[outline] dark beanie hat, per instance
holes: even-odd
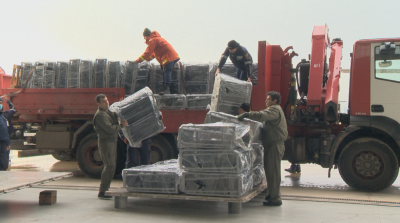
[[[147,28],[145,28],[143,34],[144,37],[150,36],[151,32],[152,31]]]
[[[240,108],[244,110],[246,112],[250,112],[250,104],[248,103],[242,103],[240,106]]]
[[[237,48],[239,46],[239,42],[238,44],[235,40],[232,40],[228,42],[228,48],[231,49]]]

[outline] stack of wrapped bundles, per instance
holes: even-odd
[[[90,88],[92,87],[93,67],[93,62],[90,60],[82,60],[80,61],[79,70],[79,88]]]
[[[68,62],[66,62],[58,61],[57,64],[56,81],[56,88],[66,88],[67,86],[68,67]]]
[[[57,66],[56,62],[45,62],[43,76],[43,83],[42,88],[55,88],[55,84],[56,70]]]
[[[108,69],[106,75],[106,88],[116,88],[120,86],[120,80],[123,73],[123,65],[122,67],[120,61],[108,61]]]
[[[182,191],[187,194],[209,196],[235,197],[239,197],[250,191],[253,187],[252,164],[251,144],[252,136],[249,137],[250,131],[250,126],[245,124],[238,124],[217,122],[209,124],[187,124],[180,126],[178,134],[178,147],[180,148],[179,161],[180,167],[184,171],[182,175],[181,186]]]
[[[105,80],[107,69],[107,59],[96,59],[94,64],[93,85],[94,88],[104,88],[105,86]]]
[[[151,67],[150,82],[151,80],[151,87],[154,93],[157,94],[163,91],[164,87],[163,78],[163,70],[162,70],[160,65],[158,64],[152,64]],[[179,94],[182,92],[181,87],[181,79],[182,73],[180,67],[180,63],[175,63],[175,65],[173,71],[171,75],[171,83],[170,90],[172,94]]]
[[[132,93],[134,93],[146,87],[148,82],[148,78],[150,73],[151,68],[151,64],[150,63],[146,61],[147,62],[143,62],[138,65],[138,71],[133,78]]]
[[[210,79],[209,81],[209,85],[208,90],[209,88],[209,94],[213,94],[212,93],[214,87],[215,77],[215,73],[218,67],[217,68],[218,64],[216,63],[210,62],[209,65],[209,75]]]
[[[115,103],[110,106],[110,111],[117,113],[119,118],[128,121],[128,125],[122,129],[124,135],[128,140],[130,145],[134,147],[144,139],[154,136],[163,131],[165,128],[161,119],[161,113],[158,108],[152,92],[147,86],[141,90],[133,94],[121,101]]]
[[[21,88],[24,87],[24,86],[26,82],[28,83],[27,84],[26,88],[30,88],[30,84],[32,79],[32,76],[28,82],[26,81],[28,80],[28,78],[29,74],[32,68],[34,68],[34,66],[29,62],[21,62]]]
[[[234,115],[238,115],[238,110],[240,105],[245,102],[250,104],[252,85],[250,82],[242,81],[224,74],[218,74],[215,79],[214,87],[213,92],[211,103],[211,110],[214,111],[222,112]]]
[[[71,59],[69,62],[69,70],[67,78],[67,88],[78,88],[79,86],[79,71],[80,59]]]
[[[180,169],[176,159],[172,160],[162,161],[151,165],[147,165],[125,169],[124,169],[122,173],[123,179],[123,185],[128,191],[132,192],[159,193],[174,194],[178,194],[179,190],[180,178],[182,173]]]
[[[209,70],[210,65],[209,64],[191,63],[185,63],[183,67],[183,78],[184,76],[185,89],[187,94],[209,94],[210,92],[209,88],[210,74]]]
[[[189,94],[191,95],[186,95],[186,108],[189,110],[206,110],[208,105],[211,104],[211,99],[212,95],[210,94]]]
[[[126,91],[125,92],[126,96],[136,92],[142,89],[147,86],[147,81],[150,70],[150,63],[148,62],[143,62],[139,64],[133,61],[127,61],[125,64],[125,70],[121,84],[121,87],[124,87]]]
[[[121,87],[124,87],[125,89],[125,95],[127,96],[133,93],[132,91],[133,81],[134,83],[135,72],[137,75],[138,65],[136,62],[132,61],[126,61],[125,65],[125,69],[123,73],[123,77],[121,81]]]
[[[256,63],[252,65],[251,76],[253,86],[258,84],[258,64]]]
[[[161,95],[155,94],[154,96],[156,100],[158,108],[161,110],[184,110],[186,107],[186,96],[182,94],[169,94]]]
[[[262,145],[262,144],[253,143],[252,146],[252,150],[251,152],[253,165],[252,165],[253,185],[256,186],[266,181],[265,171],[264,166],[264,149]]]
[[[31,87],[36,89],[38,88],[42,88],[43,84],[44,70],[44,62],[35,62],[35,69],[32,76]]]

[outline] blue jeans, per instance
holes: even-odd
[[[237,68],[236,69],[236,75],[237,79],[247,81],[248,77],[247,76],[247,72],[244,68],[244,70]]]
[[[171,84],[171,77],[175,63],[180,60],[178,59],[174,61],[168,63],[164,66],[163,79],[164,84],[168,85]]]
[[[9,155],[10,151],[7,151],[7,149],[6,142],[0,141],[0,171],[6,171],[8,169],[9,159]]]
[[[142,165],[146,165],[150,163],[150,156],[151,150],[150,146],[152,141],[151,142],[151,138],[147,138],[142,141],[142,147],[138,148],[130,147],[131,146],[127,145],[127,157],[125,165],[126,165],[126,168],[134,167],[139,165],[139,163],[137,155],[137,154],[139,150],[140,156],[140,164]]]

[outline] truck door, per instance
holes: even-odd
[[[371,116],[385,116],[394,120],[400,123],[400,51],[400,42],[395,42],[389,43],[371,43],[371,89],[370,93],[371,105]]]

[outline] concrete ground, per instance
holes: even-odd
[[[74,172],[73,177],[33,185],[27,188],[7,193],[0,194],[0,222],[111,222],[206,222],[346,222],[400,222],[400,183],[398,179],[389,189],[376,193],[370,193],[354,191],[342,181],[337,170],[332,170],[332,178],[327,178],[327,170],[312,164],[302,165],[302,175],[298,177],[286,177],[282,171],[282,187],[283,205],[279,207],[263,207],[262,202],[265,194],[261,194],[243,205],[243,210],[241,214],[228,214],[227,202],[196,201],[134,198],[128,198],[128,207],[124,209],[115,209],[113,200],[101,200],[96,197],[100,180],[87,177],[79,170],[76,162],[60,162],[49,156],[40,157],[13,159],[11,171],[62,172]],[[43,206],[38,205],[39,192],[46,189],[57,189],[57,203],[53,205]],[[122,179],[114,179],[111,187],[122,187]],[[289,166],[288,162],[282,161],[282,169]]]

